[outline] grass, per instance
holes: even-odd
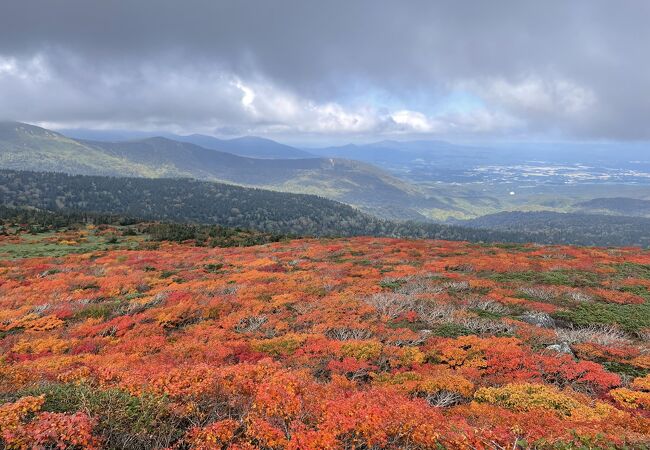
[[[114,312],[120,305],[120,301],[109,301],[95,304],[91,304],[80,310],[75,314],[75,319],[82,320],[90,318],[107,320]]]
[[[405,328],[415,332],[421,331],[422,330],[431,329],[431,326],[425,322],[417,320],[417,321],[400,320],[398,321],[390,322],[387,327],[394,329]]]
[[[136,248],[143,239],[143,236],[136,236],[120,237],[117,242],[113,242],[112,236],[99,236],[91,233],[86,237],[86,241],[78,242],[72,244],[64,242],[58,242],[48,240],[58,233],[48,232],[34,235],[28,234],[21,235],[19,242],[0,243],[0,260],[11,260],[24,258],[43,257],[61,257],[70,254],[76,254],[110,250]]]

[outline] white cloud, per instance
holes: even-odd
[[[255,111],[253,105],[252,105],[255,99],[255,92],[249,87],[243,84],[238,78],[236,81],[232,82],[232,84],[242,91],[243,95],[241,99],[241,102],[244,107]]]
[[[62,52],[52,56],[39,54],[23,59],[0,57],[0,117],[29,121],[65,128],[79,127],[154,130],[164,130],[183,133],[211,133],[218,130],[232,134],[286,135],[291,134],[381,137],[395,135],[407,136],[473,133],[488,133],[518,126],[518,122],[505,114],[491,111],[482,106],[460,112],[442,112],[430,115],[416,109],[398,108],[391,109],[375,102],[353,106],[335,101],[319,101],[303,97],[260,76],[245,78],[226,69],[185,66],[168,69],[173,64],[111,68],[87,74],[83,62]],[[493,89],[505,100],[518,97],[534,98],[530,88],[506,89],[497,83]],[[573,91],[573,96],[567,96],[569,104],[578,107],[583,99]],[[70,77],[70,72],[77,73],[77,78]]]
[[[466,2],[440,1],[385,2],[378,8],[373,0],[314,2],[283,0],[271,2],[236,1],[224,9],[223,2],[159,0],[90,2],[86,0],[46,1],[4,1],[0,24],[0,114],[30,121],[87,122],[102,126],[120,122],[132,126],[178,126],[192,131],[211,126],[249,132],[266,129],[307,130],[326,129],[348,134],[374,130],[378,133],[443,133],[447,130],[489,130],[523,126],[527,136],[585,139],[649,139],[650,91],[650,64],[645,43],[650,41],[650,1],[632,0],[633,6],[621,7],[620,2],[589,0],[542,2],[513,0],[474,2],[468,15]],[[476,110],[440,113],[444,98],[454,91],[458,83],[465,83],[482,100]],[[332,18],[336,18],[336,33],[332,33]]]
[[[491,79],[468,83],[481,95],[490,102],[499,104],[509,110],[516,111],[523,113],[544,114],[556,116],[568,116],[582,114],[596,104],[596,97],[593,91],[570,80],[555,76],[544,78],[537,76],[529,76],[513,81],[502,78]]]
[[[407,131],[416,132],[431,132],[435,130],[435,125],[427,116],[420,112],[407,110],[400,110],[391,114],[391,118],[395,123],[404,127]]]
[[[0,76],[6,75],[10,75],[14,74],[16,70],[16,66],[15,59],[13,58],[4,58],[0,57]]]
[[[12,57],[4,57],[0,54],[0,81],[3,82],[13,79],[17,79],[33,83],[43,82],[47,80],[49,75],[43,56],[39,53],[29,58],[23,59],[19,59]]]

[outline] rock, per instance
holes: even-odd
[[[555,328],[555,322],[553,318],[549,314],[541,312],[530,312],[530,311],[523,314],[520,318],[523,321],[540,327],[549,328]]]
[[[549,350],[555,351],[559,353],[563,353],[568,354],[572,356],[574,356],[574,355],[568,343],[566,342],[560,342],[560,343],[547,346],[546,349]]]

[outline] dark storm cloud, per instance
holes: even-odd
[[[92,2],[84,0],[5,1],[0,8],[0,115],[22,120],[112,126],[170,126],[188,130],[226,128],[255,133],[347,133],[353,135],[405,134],[552,133],[581,138],[649,138],[650,86],[650,2],[639,0],[620,2],[593,0],[561,1],[307,1],[221,1],[121,0]],[[454,99],[459,94],[473,101],[457,104]]]

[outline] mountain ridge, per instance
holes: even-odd
[[[426,219],[416,209],[437,201],[430,199],[416,186],[401,180],[378,168],[367,163],[345,159],[321,157],[284,159],[264,159],[245,157],[159,136],[135,140],[112,142],[71,139],[63,135],[38,127],[13,122],[4,124],[0,136],[0,168],[18,170],[51,171],[75,174],[146,177],[150,178],[169,177],[186,177],[296,193],[316,194],[356,206],[366,211],[396,219]],[[395,209],[386,208],[387,204],[395,205]],[[17,132],[24,129],[30,132]]]
[[[268,139],[256,136],[246,136],[230,139],[221,139],[211,136],[199,134],[185,135],[176,136],[176,140],[192,143],[207,148],[220,151],[224,151],[242,156],[266,159],[286,159],[315,158],[319,157],[306,151]]]
[[[213,136],[198,133],[183,135],[160,131],[153,132],[109,130],[64,129],[59,133],[73,139],[100,142],[120,142],[131,141],[156,137],[162,137],[182,142],[186,142],[201,146],[205,148],[221,151],[248,157],[266,159],[282,159],[317,158],[318,156],[299,148],[261,137],[248,135],[230,139],[224,139]]]

